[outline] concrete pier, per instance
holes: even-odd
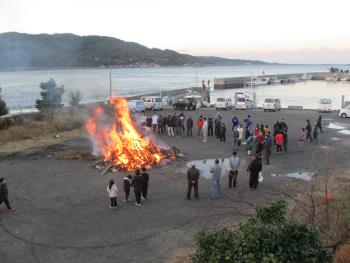
[[[243,88],[246,84],[250,85],[249,84],[251,80],[251,76],[246,76],[242,77],[222,78],[218,78],[214,79],[214,89],[228,89]],[[312,73],[307,73],[305,74],[310,75],[312,76],[311,80],[326,80],[327,77],[334,77],[335,80],[339,80],[344,77],[349,76],[350,78],[350,75],[346,73],[340,73],[320,72],[310,72]],[[300,79],[305,73],[295,73],[291,74],[285,74],[267,75],[253,76],[256,78],[274,78],[282,81],[283,82],[287,82],[288,79],[294,79],[292,78]]]

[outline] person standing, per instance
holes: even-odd
[[[154,114],[152,116],[152,121],[153,133],[156,134],[158,122],[158,116],[155,111]]]
[[[219,160],[217,159],[216,158],[214,166],[210,168],[210,172],[212,175],[212,195],[211,199],[215,200],[220,198],[220,182],[222,170],[222,168],[219,164]]]
[[[213,118],[209,116],[208,119],[208,136],[213,136]]]
[[[229,180],[229,188],[235,188],[236,186],[238,174],[238,172],[240,164],[240,159],[237,155],[237,152],[235,151],[233,151],[232,156],[231,156],[229,161],[230,163]]]
[[[181,136],[182,131],[181,122],[180,116],[176,116],[175,121],[175,135],[177,136]]]
[[[283,151],[286,152],[287,152],[288,140],[288,130],[284,130],[283,135]]]
[[[321,134],[323,133],[322,126],[322,117],[320,114],[319,117],[318,117],[316,125],[319,129]]]
[[[6,178],[0,178],[0,204],[4,203],[6,207],[9,212],[12,212],[17,211],[13,208],[12,208],[8,199],[8,190],[7,185],[5,179]]]
[[[192,137],[193,121],[190,115],[186,122],[187,130],[187,135],[188,137]]]
[[[307,123],[305,129],[307,134],[306,135],[306,140],[308,141],[312,141],[311,133],[312,131],[312,127],[309,119],[306,120]]]
[[[242,144],[244,136],[244,129],[242,124],[241,123],[237,129],[238,133],[239,133],[239,137],[238,146],[240,146]]]
[[[141,174],[140,169],[136,169],[135,172],[135,174],[132,180],[132,185],[134,188],[135,197],[136,201],[135,205],[138,206],[142,205],[141,204],[141,202],[142,186],[143,186]]]
[[[203,134],[202,135],[203,128],[202,130],[204,123],[204,121],[202,116],[200,116],[196,123],[197,129],[197,137],[201,138]]]
[[[202,119],[204,120],[202,128],[203,138],[203,142],[206,143],[207,141],[208,124],[208,123],[206,118]]]
[[[162,118],[162,134],[166,133],[167,119],[166,115],[165,117],[164,115]]]
[[[272,140],[270,132],[267,132],[265,136],[264,149],[264,156],[265,164],[267,165],[271,164],[270,163],[269,159],[270,160],[272,144]]]
[[[198,169],[196,168],[194,164],[192,164],[190,168],[187,171],[188,190],[187,191],[187,200],[189,200],[191,199],[191,195],[192,187],[194,188],[194,197],[198,200],[199,197],[198,192],[198,181],[200,173]]]
[[[109,180],[109,183],[106,190],[108,194],[110,199],[110,203],[109,207],[112,209],[116,208],[117,206],[117,194],[118,190],[116,184],[115,185],[114,180]]]
[[[236,115],[234,115],[232,119],[232,130],[233,130],[238,127],[239,123],[239,121]]]
[[[316,124],[314,128],[313,134],[313,138],[315,142],[315,144],[318,144],[318,125]]]
[[[219,134],[220,142],[223,143],[226,141],[226,130],[225,123],[222,123],[219,130]]]
[[[276,145],[276,153],[282,153],[283,139],[283,133],[279,132],[280,133],[277,133],[275,137]]]
[[[163,118],[161,114],[160,114],[157,121],[158,134],[159,134],[163,135],[164,133],[162,128]]]
[[[251,121],[251,117],[249,114],[246,119],[244,121],[246,125],[246,127],[250,132],[251,127],[253,124],[252,119]]]
[[[214,130],[215,135],[219,140],[220,138],[220,130],[222,118],[220,114],[218,112],[214,121],[215,131]]]
[[[232,149],[233,151],[237,151],[238,149],[239,135],[239,133],[236,126],[233,131],[232,145]]]
[[[182,113],[178,116],[180,116],[181,128],[181,133],[184,133],[185,131],[185,116],[183,112],[180,112]]]
[[[173,116],[169,115],[168,114],[167,123],[168,136],[174,136],[174,131],[172,123],[172,117]]]
[[[304,148],[305,133],[305,129],[303,128],[301,128],[298,136],[299,146],[300,153],[301,152],[303,152]]]
[[[123,178],[123,188],[125,193],[125,197],[124,202],[129,202],[129,197],[130,191],[132,180],[132,175],[128,174],[130,175],[127,175],[127,176]]]
[[[257,143],[256,152],[257,155],[261,155],[262,154],[265,141],[265,137],[264,135],[260,133],[256,139]]]
[[[149,174],[147,172],[145,167],[143,167],[141,168],[142,174],[141,172],[142,182],[142,200],[146,200],[147,198],[148,188],[149,178]]]
[[[254,138],[253,134],[249,134],[248,138],[246,140],[246,148],[248,156],[250,156],[252,153],[254,141]]]
[[[246,171],[250,173],[249,182],[249,186],[252,190],[252,188],[257,189],[257,186],[259,182],[258,180],[259,178],[259,173],[260,173],[262,169],[262,165],[260,161],[257,157],[258,156],[254,156],[254,158],[250,163]]]

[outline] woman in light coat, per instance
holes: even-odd
[[[110,180],[106,190],[107,190],[108,195],[110,199],[110,203],[111,202],[109,206],[112,210],[113,209],[117,207],[117,194],[118,190],[116,184],[115,185],[114,180]]]
[[[244,133],[244,129],[242,124],[241,123],[237,129],[239,133],[239,140],[238,145],[241,145],[242,141],[243,143]]]

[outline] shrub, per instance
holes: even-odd
[[[276,200],[268,206],[263,206],[256,208],[256,217],[248,220],[244,223],[241,223],[237,231],[231,231],[227,229],[214,230],[207,232],[200,232],[197,236],[197,245],[196,252],[192,259],[193,263],[234,263],[238,262],[247,263],[256,263],[261,262],[265,263],[302,262],[308,262],[331,263],[331,256],[322,242],[318,230],[311,225],[289,220],[286,218],[287,204],[284,200]]]

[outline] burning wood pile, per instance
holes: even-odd
[[[88,132],[97,145],[101,154],[101,160],[93,165],[103,164],[107,166],[102,173],[104,174],[113,168],[118,169],[124,169],[128,171],[132,171],[143,166],[148,168],[159,164],[166,159],[175,161],[176,157],[175,151],[168,150],[164,150],[156,146],[152,140],[145,138],[147,134],[141,135],[135,126],[130,116],[126,99],[118,97],[113,97],[108,101],[112,109],[115,123],[109,127],[104,127],[100,122],[101,116],[105,111],[101,108],[97,108],[87,121],[86,128]]]

